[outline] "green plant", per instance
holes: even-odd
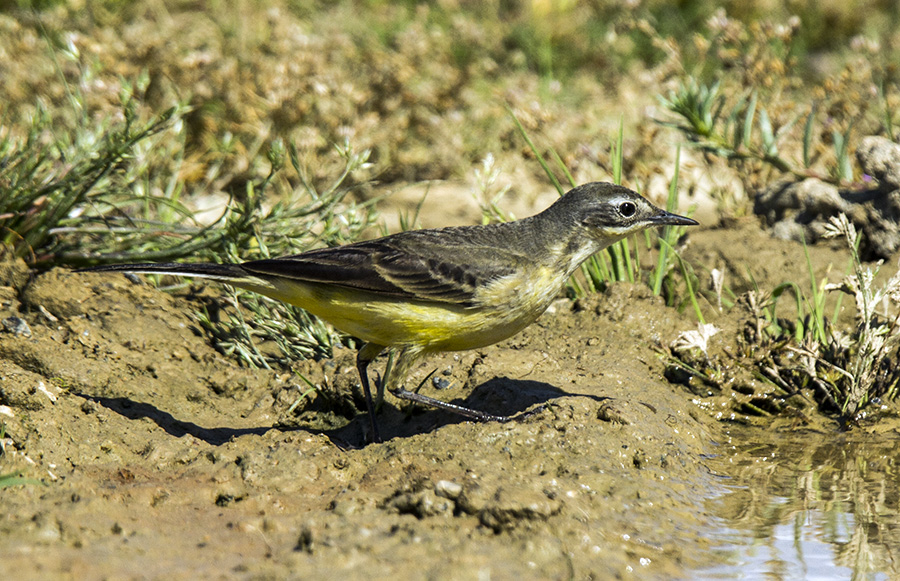
[[[838,69],[813,81],[802,73],[811,60],[798,43],[809,33],[808,22],[800,16],[783,19],[740,20],[720,9],[706,21],[705,29],[697,33],[693,46],[667,38],[672,54],[672,74],[681,81],[658,100],[669,114],[658,122],[678,130],[691,145],[711,158],[721,158],[737,168],[746,190],[760,189],[773,180],[773,174],[801,179],[813,177],[835,184],[854,184],[855,178],[852,162],[853,142],[856,135],[893,133],[895,76],[890,73],[895,56],[867,33],[854,39]],[[644,28],[652,39],[660,35],[649,25]]]
[[[877,398],[893,399],[897,395],[900,369],[896,363],[900,352],[900,269],[882,286],[876,286],[874,282],[880,268],[880,262],[875,268],[863,267],[858,254],[859,234],[846,216],[842,214],[830,221],[827,237],[843,237],[851,253],[853,272],[840,283],[826,286],[825,290],[836,290],[854,297],[857,313],[857,326],[849,333],[836,334],[835,339],[817,354],[806,354],[828,369],[839,372],[832,381],[827,382],[835,397],[841,404],[841,413],[853,418],[869,402]]]
[[[332,168],[335,157],[342,166],[330,181],[311,177],[294,144],[279,139],[240,143],[227,131],[210,146],[217,151],[201,180],[184,178],[188,157],[190,107],[177,106],[153,115],[143,101],[151,79],[145,71],[132,81],[119,79],[118,108],[95,116],[84,91],[98,70],[83,64],[75,46],[57,52],[49,38],[52,57],[65,88],[67,108],[50,109],[38,98],[30,125],[23,128],[4,120],[0,128],[0,243],[10,245],[34,266],[80,266],[116,262],[172,261],[187,257],[199,261],[238,261],[300,252],[315,245],[333,245],[355,240],[374,220],[373,200],[362,204],[345,202],[346,194],[367,178],[370,151],[356,151],[346,142],[334,148],[331,158],[317,156],[316,168]],[[220,323],[207,313],[198,315],[198,321],[221,350],[236,353],[248,365],[262,366],[330,352],[335,337],[319,322],[302,311],[247,293],[232,294],[235,310],[226,310]],[[191,207],[197,196],[222,188],[231,195],[218,217],[201,222]],[[227,160],[239,149],[248,157],[246,174],[237,179]],[[81,82],[70,84],[63,74],[62,67],[75,67]],[[261,349],[257,343],[272,342],[276,349]]]
[[[880,267],[864,267],[858,253],[860,238],[851,222],[842,214],[830,220],[825,236],[830,238],[843,237],[850,252],[850,272],[839,284],[828,284],[824,278],[817,283],[810,262],[811,298],[807,298],[796,283],[781,283],[760,303],[759,320],[766,320],[759,328],[758,338],[768,344],[767,366],[760,369],[771,379],[784,387],[789,394],[809,386],[814,387],[821,403],[845,419],[855,420],[867,403],[878,398],[893,399],[897,394],[900,370],[895,363],[900,352],[900,319],[888,309],[900,307],[900,271],[879,288],[873,283]],[[831,320],[825,315],[825,298],[829,291],[839,291],[854,297],[857,323],[850,331],[839,331],[834,325],[840,310],[841,300],[839,296]],[[784,325],[775,315],[775,308],[779,298],[787,291],[795,298],[796,316]]]
[[[0,242],[8,244],[35,266],[78,266],[117,262],[171,261],[186,257],[203,261],[238,261],[299,252],[318,244],[339,244],[353,240],[374,221],[373,200],[361,205],[344,203],[350,176],[368,170],[369,151],[356,152],[348,143],[334,148],[343,165],[339,175],[321,191],[311,182],[293,144],[287,146],[280,140],[273,141],[267,154],[270,170],[265,178],[247,180],[243,192],[235,192],[216,220],[200,225],[182,198],[188,194],[176,173],[184,150],[169,151],[175,167],[159,167],[150,154],[158,145],[156,137],[165,132],[176,133],[175,139],[168,138],[167,148],[185,141],[176,135],[185,128],[177,107],[147,121],[141,121],[130,84],[122,94],[122,120],[93,127],[86,119],[71,131],[51,131],[50,115],[41,107],[24,139],[14,139],[10,130],[0,127]],[[214,323],[208,315],[198,314],[198,320],[222,351],[236,353],[247,364],[261,366],[329,352],[334,339],[324,326],[300,310],[248,293],[231,295],[241,309],[227,313],[224,321]],[[253,342],[271,340],[279,349],[263,357]],[[296,177],[285,176],[288,161]],[[49,145],[44,145],[47,134],[54,135]],[[241,308],[253,315],[244,320]]]
[[[21,471],[16,471],[6,474],[0,474],[0,489],[13,486],[22,485],[28,485],[47,486],[47,484],[39,480],[25,477],[23,477]]]
[[[824,411],[835,414],[844,424],[865,417],[868,403],[895,399],[900,389],[900,368],[896,363],[900,357],[900,270],[882,285],[874,284],[881,265],[872,268],[864,266],[858,254],[860,238],[851,222],[842,214],[830,221],[826,236],[843,238],[850,252],[848,273],[840,283],[829,284],[826,278],[816,279],[807,253],[810,276],[810,291],[808,295],[795,282],[784,282],[767,293],[758,289],[746,293],[740,300],[750,311],[750,321],[743,334],[746,344],[723,362],[722,356],[708,357],[705,345],[714,332],[701,326],[700,332],[683,333],[665,356],[671,366],[701,379],[707,385],[722,389],[734,384],[740,369],[748,369],[768,386],[769,392],[753,393],[748,400],[744,387],[736,397],[735,404],[742,413],[769,415],[783,412],[798,413],[793,407],[786,405],[789,399],[808,390]],[[849,330],[840,330],[835,325],[845,293],[854,298],[856,322]],[[783,297],[793,297],[792,315],[778,314],[778,305]],[[831,318],[826,315],[826,296],[835,290],[839,292]],[[698,346],[704,357],[698,357]]]
[[[108,121],[100,127],[81,125],[71,132],[55,131],[49,113],[40,103],[25,138],[15,138],[9,127],[0,124],[0,243],[12,246],[17,255],[29,258],[31,263],[44,266],[73,261],[78,262],[84,252],[73,252],[74,244],[66,241],[66,235],[83,230],[90,231],[95,225],[96,217],[83,213],[87,209],[97,209],[100,213],[115,214],[121,205],[134,201],[134,193],[126,192],[129,170],[140,147],[151,146],[153,138],[170,127],[181,112],[175,107],[147,121],[139,121],[134,100],[127,94],[122,94],[122,121]],[[160,203],[177,203],[161,199]]]
[[[705,152],[734,161],[754,160],[763,162],[782,172],[803,175],[779,154],[778,142],[792,127],[796,118],[775,131],[766,108],[758,106],[758,96],[756,92],[741,96],[726,110],[726,98],[720,94],[720,82],[704,85],[692,78],[681,84],[677,90],[670,91],[667,97],[660,97],[661,105],[681,118],[677,121],[660,121],[664,125],[675,128],[682,132],[693,146]]]
[[[854,178],[849,144],[854,126],[852,119],[843,131],[831,129],[828,136],[832,150],[826,174],[812,168],[817,158],[814,152],[820,150],[823,145],[814,143],[817,109],[815,105],[808,107],[800,145],[800,162],[792,161],[782,153],[783,145],[803,115],[794,112],[777,128],[767,108],[760,105],[758,92],[753,88],[730,103],[720,92],[720,82],[704,86],[692,78],[664,97],[660,97],[661,104],[679,118],[674,121],[660,120],[661,124],[678,129],[692,146],[708,154],[726,159],[744,168],[749,163],[757,163],[798,179],[816,177],[829,183],[844,184],[852,182]],[[796,150],[798,145],[792,141],[789,149]]]

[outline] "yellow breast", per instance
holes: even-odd
[[[413,301],[328,285],[285,280],[278,280],[276,289],[265,289],[265,294],[303,308],[333,325],[337,329],[371,343],[386,346],[416,346],[424,352],[465,350],[490,345],[513,335],[535,320],[557,295],[563,282],[562,277],[548,268],[535,266],[527,273],[522,272],[496,280],[476,293],[475,306],[469,307],[434,301],[417,300]]]

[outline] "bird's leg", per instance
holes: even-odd
[[[512,416],[500,416],[489,414],[485,412],[446,402],[410,391],[400,387],[389,391],[397,398],[418,403],[447,411],[473,419],[480,421],[494,421],[504,423],[515,418]]]
[[[523,415],[511,416],[499,416],[446,402],[410,391],[397,384],[405,377],[412,364],[420,355],[421,351],[408,348],[400,351],[392,373],[385,376],[388,391],[397,398],[418,403],[435,408],[440,409],[479,421],[486,421],[507,422],[512,420],[530,416],[534,411]]]
[[[375,415],[375,406],[372,398],[367,369],[370,363],[385,347],[369,343],[361,348],[357,355],[356,365],[363,389],[367,408],[367,412],[370,418],[373,442],[380,443],[381,439]]]
[[[395,350],[388,350],[388,359],[385,367],[383,376],[380,376],[376,384],[377,392],[376,390],[375,405],[376,411],[380,411],[384,402],[385,385],[387,384],[389,378],[392,377],[395,357],[396,353]]]

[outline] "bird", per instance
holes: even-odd
[[[207,279],[239,287],[300,307],[362,342],[355,363],[363,389],[373,441],[381,442],[368,373],[369,364],[384,351],[393,352],[396,361],[377,385],[377,403],[381,403],[385,389],[395,397],[443,409],[481,421],[505,421],[510,419],[431,398],[403,388],[403,382],[413,364],[430,353],[481,348],[509,338],[536,320],[558,296],[566,281],[588,258],[619,240],[653,226],[696,226],[698,221],[660,209],[631,189],[610,183],[592,182],[572,188],[541,213],[517,221],[405,231],[376,239],[305,251],[301,254],[236,263],[167,263],[111,264],[82,268],[80,272],[152,273]]]

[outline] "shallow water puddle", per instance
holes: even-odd
[[[707,507],[721,525],[707,534],[723,562],[720,566],[698,572],[697,579],[900,579],[900,520],[898,468],[900,461],[900,439],[896,435],[844,434],[814,432],[803,434],[766,434],[756,430],[731,431],[731,443],[723,447],[722,453],[708,462],[708,467],[723,477],[723,493],[709,500]]]

